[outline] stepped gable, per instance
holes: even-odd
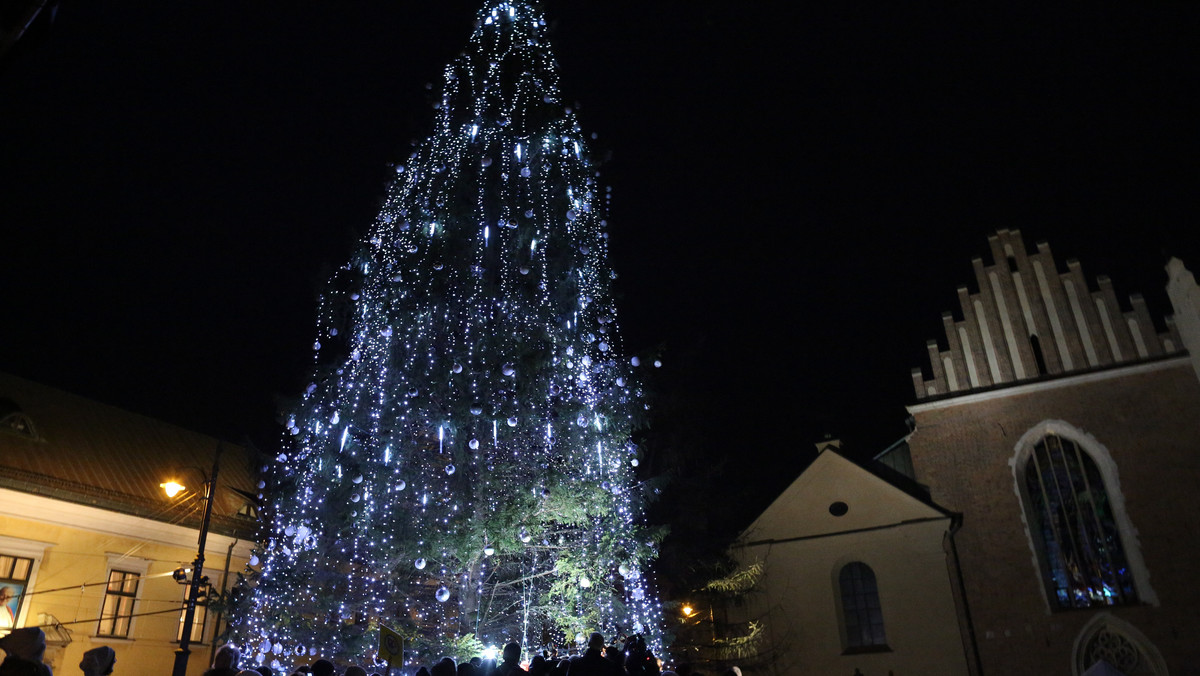
[[[982,258],[972,259],[977,291],[972,294],[965,285],[958,288],[961,318],[944,311],[945,349],[935,340],[927,341],[931,378],[918,367],[911,371],[917,400],[940,398],[1012,384],[1101,369],[1180,354],[1185,350],[1172,317],[1164,317],[1167,332],[1158,333],[1142,295],[1130,295],[1128,311],[1121,307],[1109,277],[1097,276],[1093,292],[1078,260],[1068,260],[1062,273],[1047,243],[1038,242],[1034,253],[1027,251],[1019,230],[1003,229],[988,237],[992,263],[986,266]]]

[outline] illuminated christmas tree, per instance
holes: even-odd
[[[581,631],[657,635],[661,610],[642,573],[655,548],[654,537],[639,523],[643,487],[637,478],[638,450],[630,438],[646,407],[634,375],[639,361],[618,356],[621,348],[607,256],[606,192],[598,183],[579,124],[563,102],[541,12],[520,0],[490,3],[481,13],[465,53],[448,66],[433,133],[400,168],[377,218],[321,298],[313,379],[288,420],[288,448],[278,456],[267,526],[233,636],[259,662],[288,665],[312,654],[358,659],[373,654],[378,624],[393,627],[435,653],[474,635],[489,645],[519,639],[526,648],[574,640]]]

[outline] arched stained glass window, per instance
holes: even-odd
[[[887,650],[887,642],[875,574],[869,566],[861,562],[851,562],[840,569],[839,578],[847,652],[863,652],[880,649]]]
[[[1064,609],[1137,604],[1136,591],[1104,480],[1093,459],[1070,440],[1050,433],[1036,444],[1025,465],[1025,482],[1029,497],[1030,529],[1037,542],[1049,599],[1053,608]]]

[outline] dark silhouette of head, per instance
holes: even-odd
[[[606,647],[604,651],[604,655],[605,657],[619,666],[623,666],[624,662],[624,656],[619,646],[614,644]]]
[[[503,660],[505,663],[512,664],[518,663],[521,655],[521,647],[519,643],[514,642],[510,642],[503,648]]]
[[[99,646],[84,653],[84,657],[79,666],[83,673],[89,676],[105,676],[112,673],[115,665],[115,652],[111,647],[105,646]]]
[[[221,668],[232,669],[236,668],[240,657],[240,652],[238,648],[228,644],[221,647],[217,652],[213,661],[213,668]]]

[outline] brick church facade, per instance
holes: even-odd
[[[957,605],[958,622],[969,649],[971,674],[1083,674],[1101,660],[1125,675],[1200,674],[1200,584],[1196,584],[1200,503],[1200,383],[1194,357],[1200,354],[1200,297],[1194,279],[1177,259],[1167,266],[1176,318],[1165,318],[1165,330],[1158,332],[1141,296],[1132,296],[1129,310],[1122,311],[1109,279],[1100,276],[1093,292],[1077,262],[1070,260],[1062,273],[1044,242],[1029,254],[1018,231],[1000,231],[990,238],[992,264],[974,259],[977,293],[960,287],[961,319],[944,313],[945,343],[929,341],[929,377],[916,368],[912,373],[917,403],[909,407],[915,426],[906,446],[916,480],[928,487],[935,503],[964,516],[955,538],[961,571]]]

